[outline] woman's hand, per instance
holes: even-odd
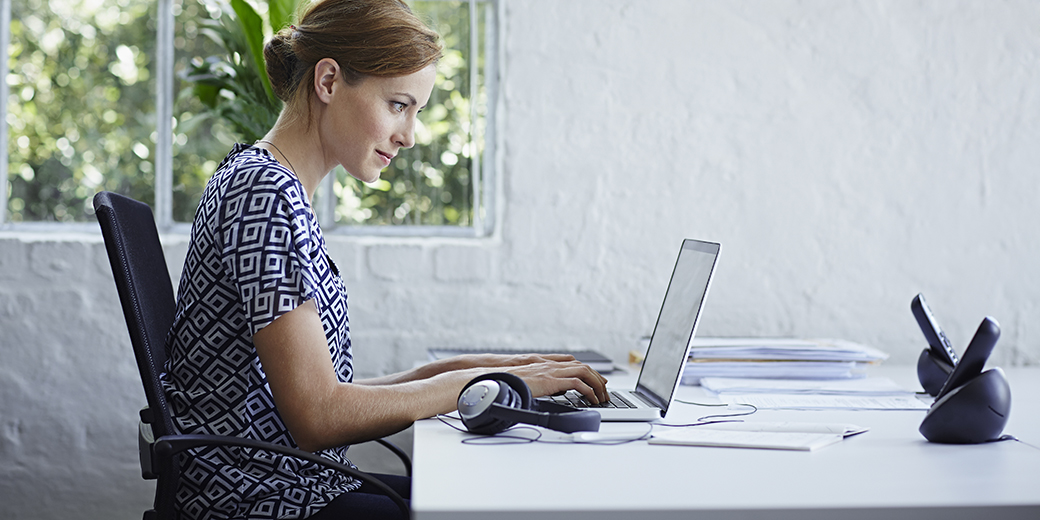
[[[441,372],[476,369],[480,374],[498,371],[512,373],[520,377],[528,384],[534,397],[560,393],[570,390],[576,390],[594,403],[604,402],[609,399],[605,386],[607,381],[601,374],[567,354],[533,354],[511,355],[489,354],[467,354],[445,359],[439,368]]]
[[[521,377],[530,388],[533,396],[538,397],[560,393],[570,390],[576,390],[595,404],[608,401],[609,395],[606,390],[607,379],[590,367],[572,359],[568,361],[557,361],[551,360],[508,366],[501,371],[508,372]]]

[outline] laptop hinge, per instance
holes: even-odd
[[[656,400],[656,395],[645,387],[637,385],[636,391],[632,392],[632,395],[634,395],[650,407],[659,408],[663,417],[665,411],[669,404],[663,400]]]

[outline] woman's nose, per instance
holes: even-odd
[[[395,141],[401,148],[411,148],[415,144],[414,140],[415,122],[416,122],[415,117],[409,117],[406,123],[405,122]]]

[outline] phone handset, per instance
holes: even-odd
[[[922,387],[929,395],[934,396],[938,394],[951,373],[958,362],[958,357],[949,340],[932,313],[925,300],[923,294],[918,294],[912,299],[911,308],[912,312],[928,344],[927,348],[923,349],[918,359],[917,368],[918,378]]]
[[[936,397],[937,401],[953,390],[964,385],[977,376],[981,374],[988,359],[1000,336],[999,324],[992,318],[987,316],[983,320],[965,351],[964,355],[954,368],[954,369]]]
[[[951,368],[957,365],[958,357],[949,340],[932,313],[923,295],[919,293],[914,298],[911,304],[911,310],[934,354],[947,363]]]

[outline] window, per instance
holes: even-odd
[[[0,108],[5,120],[0,137],[0,178],[8,188],[0,199],[0,224],[13,228],[93,221],[91,203],[92,195],[101,189],[121,192],[152,205],[161,228],[186,230],[206,181],[234,142],[244,140],[226,120],[208,113],[187,78],[192,64],[223,52],[208,35],[229,5],[226,0],[45,0],[4,0],[0,44],[7,52],[9,69],[0,93],[8,102]],[[431,99],[416,128],[416,146],[400,154],[377,182],[367,185],[353,179],[341,167],[328,176],[316,196],[315,206],[328,234],[484,236],[490,231],[492,162],[489,131],[493,130],[496,0],[414,0],[408,4],[441,34],[445,52]],[[266,16],[267,0],[247,0],[261,16]],[[170,128],[158,127],[156,120],[171,120]]]
[[[155,50],[155,6],[145,0],[126,0],[102,3],[73,0],[15,0],[4,3],[6,18],[3,24],[9,71],[6,75],[5,138],[0,145],[6,145],[3,164],[6,168],[4,222],[71,222],[88,220],[91,196],[99,189],[117,190],[153,204],[151,188],[154,184],[153,144],[155,101],[153,76],[147,67]]]

